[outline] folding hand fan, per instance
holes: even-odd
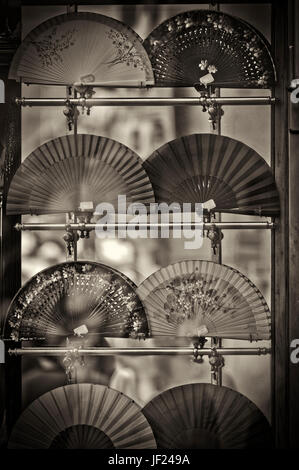
[[[152,427],[156,440],[158,448],[187,449],[209,449],[213,448],[228,449],[267,448],[272,447],[272,443],[270,427],[268,422],[260,410],[249,399],[237,392],[226,387],[221,387],[205,383],[184,385],[170,389],[157,396],[144,407],[143,412]]]
[[[214,210],[220,212],[232,212],[273,216],[279,214],[279,197],[274,178],[270,168],[263,158],[248,146],[236,140],[227,137],[210,134],[194,134],[176,139],[164,145],[154,152],[143,164],[153,186],[157,202],[176,203],[203,203],[212,200],[216,206]]]
[[[79,12],[60,15],[49,19],[31,31],[22,42],[13,59],[8,78],[22,81],[26,83],[34,83],[58,85],[72,85],[77,82],[98,86],[146,86],[154,84],[152,67],[140,37],[128,26],[112,18],[89,12]]]
[[[193,86],[198,83],[204,87],[210,84],[221,87],[254,88],[267,88],[272,87],[276,79],[274,65],[266,39],[250,25],[242,20],[220,12],[205,10],[196,10],[179,14],[165,21],[149,34],[144,44],[151,61],[157,86]]]
[[[227,266],[208,261],[193,261],[189,260],[176,263],[161,269],[151,275],[138,287],[137,292],[146,310],[151,336],[178,336],[194,338],[202,336],[238,339],[258,340],[270,338],[270,313],[265,300],[256,286],[237,270]]]
[[[142,161],[137,154],[121,143],[108,138],[85,134],[63,136],[47,142],[32,152],[25,160],[18,169],[12,180],[7,197],[7,214],[33,214],[64,213],[77,210],[82,202],[93,202],[94,209],[101,202],[111,203],[116,209],[119,195],[126,195],[128,204],[136,202],[147,204],[155,200],[151,184],[142,165]]]
[[[10,437],[9,448],[20,449],[88,449],[140,449],[144,448],[155,449],[156,445],[152,431],[146,419],[135,402],[119,392],[101,385],[83,384],[74,384],[55,389],[43,395],[32,403],[22,414],[16,424]]]
[[[81,327],[86,331],[108,337],[146,337],[148,330],[147,321],[142,304],[135,292],[136,287],[134,283],[118,271],[102,264],[90,262],[67,262],[47,268],[31,278],[18,292],[12,301],[7,313],[4,331],[4,337],[10,337],[16,340],[46,338],[52,335],[61,336],[66,336],[74,334],[74,330]]]

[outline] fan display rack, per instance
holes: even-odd
[[[205,340],[187,348],[181,347],[127,348],[115,348],[85,347],[83,342],[76,345],[71,343],[66,347],[33,347],[9,348],[8,353],[13,356],[67,356],[71,358],[72,366],[83,356],[103,356],[126,355],[130,356],[167,355],[184,355],[191,356],[195,362],[201,363],[204,356],[208,356],[211,369],[211,384],[222,385],[222,369],[224,365],[224,356],[228,355],[253,356],[261,356],[271,354],[271,348],[223,348],[220,338],[211,338],[210,348],[204,346]],[[117,106],[188,105],[207,106],[208,98],[96,98],[40,99],[15,98],[16,105],[27,106],[67,106],[87,108],[90,110],[90,106]],[[17,223],[15,229],[19,231],[65,231],[64,239],[67,246],[67,261],[77,261],[77,245],[80,233],[80,238],[88,238],[91,232],[101,225],[91,222],[92,213],[85,214],[85,221],[82,221],[82,213],[69,213],[65,224],[45,223]],[[206,213],[203,223],[193,222],[190,228],[204,230],[211,240],[212,260],[221,263],[222,259],[221,247],[222,231],[227,229],[240,230],[254,229],[263,230],[275,230],[275,221],[247,222],[221,222],[221,215],[214,215]],[[216,96],[209,98],[214,105],[275,105],[275,99],[271,97],[237,98],[221,98],[217,89]],[[148,230],[154,227],[162,230],[165,226],[171,230],[184,227],[184,222],[178,225],[175,221],[166,223],[160,222],[155,224],[148,222],[140,226],[140,230]],[[107,229],[130,230],[130,222],[105,224]],[[221,121],[221,113],[218,113],[215,122],[211,123],[211,132],[220,135]],[[78,114],[73,112],[74,120],[73,134],[77,135],[77,124]],[[75,89],[72,94],[77,94]]]
[[[254,355],[259,356],[271,354],[271,348],[222,348],[221,338],[212,338],[210,348],[204,346],[205,340],[196,344],[192,347],[186,348],[181,347],[163,348],[159,347],[151,348],[88,348],[84,346],[84,342],[78,345],[70,343],[68,347],[64,348],[33,347],[9,348],[8,353],[13,356],[37,356],[42,355],[67,356],[71,358],[72,368],[81,356],[137,355],[143,356],[152,355],[190,355],[195,362],[202,363],[202,356],[208,356],[211,369],[211,384],[222,385],[222,369],[224,365],[224,355]],[[85,213],[85,221],[82,221],[82,213],[68,213],[65,224],[45,223],[32,224],[28,223],[19,223],[14,227],[18,231],[65,231],[64,239],[66,243],[68,261],[77,261],[77,245],[79,238],[88,238],[91,232],[101,225],[91,222],[92,213]],[[213,220],[212,214],[206,213],[203,223],[191,223],[191,228],[204,230],[211,240],[212,260],[221,263],[222,259],[221,247],[222,231],[226,229],[235,230],[253,229],[264,230],[275,230],[275,221],[247,222],[221,222],[221,215],[215,215]],[[56,106],[58,100],[49,98],[45,100],[17,98],[16,104],[24,106],[33,104],[40,106]],[[184,227],[184,223],[169,222],[167,223],[159,222],[155,224],[149,222],[140,226],[140,230],[148,230],[154,227],[160,229],[166,227],[171,230]],[[264,104],[273,105],[274,101],[269,98],[255,99],[245,99],[239,98],[236,104]],[[124,229],[130,230],[130,221],[119,223],[105,224],[106,228],[119,230]],[[141,99],[140,104],[151,106],[152,102],[169,105],[169,99]],[[132,106],[135,102],[139,102],[139,98],[129,100],[120,98],[115,100],[115,105]],[[221,114],[218,113],[217,122],[211,124],[211,131],[220,135]],[[86,106],[86,102],[74,98],[72,106]],[[73,113],[75,117],[73,133],[77,135],[77,113]],[[107,105],[107,101],[100,98],[95,102],[100,106]],[[203,101],[190,99],[190,104],[204,105]],[[65,105],[65,100],[59,100],[59,105]],[[174,98],[173,104],[185,104],[176,102]],[[235,100],[230,98],[232,104]]]
[[[221,108],[226,105],[241,106],[247,105],[276,106],[280,107],[279,99],[273,90],[270,96],[264,97],[221,97],[218,89],[213,90],[213,95],[209,94],[211,90],[204,96],[193,98],[139,98],[92,98],[84,96],[78,97],[76,88],[70,95],[68,88],[67,98],[15,98],[15,103],[20,106],[67,107],[72,111],[71,124],[76,135],[78,114],[74,111],[78,106],[89,111],[92,106],[199,106],[205,109],[212,106],[216,111],[211,119],[211,132],[221,134]],[[71,343],[63,347],[23,347],[18,343],[15,347],[11,341],[7,342],[7,354],[12,358],[16,356],[64,356],[71,355],[74,360],[82,356],[95,356],[126,355],[137,356],[160,355],[178,355],[191,356],[195,362],[200,362],[201,356],[208,356],[211,367],[211,384],[222,385],[222,368],[224,364],[223,356],[229,355],[252,356],[260,356],[274,353],[272,348],[228,348],[222,347],[221,339],[211,339],[211,347],[204,347],[204,343],[196,344],[192,347],[118,348],[105,348],[77,346]],[[89,214],[83,222],[78,213],[71,213],[66,215],[66,224],[44,223],[17,223],[14,228],[18,231],[65,231],[65,239],[67,246],[67,259],[77,261],[77,234],[81,234],[84,239],[99,225],[92,223]],[[222,230],[238,230],[257,229],[274,231],[277,225],[276,221],[244,222],[223,222],[218,214],[213,221],[209,215],[198,228],[213,232],[212,250],[212,260],[221,263],[222,259],[222,249],[221,244]],[[111,228],[120,229],[129,227],[129,223],[110,224]],[[9,427],[14,423],[17,406],[16,411],[11,413]],[[9,372],[8,386],[12,388],[14,379]],[[168,226],[171,230],[178,225],[171,221]],[[141,228],[150,229],[152,225],[148,223]],[[162,228],[163,224],[157,223],[158,228]],[[195,222],[191,227],[196,228]]]
[[[128,98],[89,98],[90,94],[89,86],[86,86],[78,99],[78,90],[76,86],[66,88],[67,98],[15,98],[15,104],[24,107],[50,107],[65,107],[71,112],[67,115],[69,123],[74,135],[77,135],[78,114],[75,109],[88,110],[88,115],[93,106],[195,106],[199,106],[205,109],[213,107],[215,112],[210,128],[212,133],[221,135],[221,112],[222,106],[229,105],[243,106],[252,105],[271,106],[275,105],[275,98],[271,96],[261,97],[220,97],[220,88],[214,89],[208,86],[208,91],[196,98],[162,98],[158,97],[146,98],[142,97]],[[177,347],[169,348],[88,348],[84,347],[84,342],[78,346],[71,343],[65,348],[31,347],[9,348],[8,353],[13,356],[34,356],[47,355],[71,357],[73,367],[79,357],[85,356],[132,355],[190,355],[195,362],[201,362],[203,356],[208,356],[211,368],[211,384],[222,385],[222,371],[225,355],[254,355],[259,356],[271,354],[271,348],[223,348],[221,338],[211,338],[211,348],[203,347],[205,340],[188,348]],[[92,213],[87,213],[83,222],[81,213],[66,213],[66,224],[44,223],[31,224],[27,223],[17,223],[15,229],[19,231],[59,231],[65,231],[64,239],[66,243],[66,257],[68,261],[77,261],[77,252],[78,234],[83,238],[88,238],[91,231],[95,230],[100,225],[91,222]],[[223,235],[221,231],[226,229],[235,230],[253,229],[266,230],[275,230],[275,221],[247,222],[221,222],[221,215],[215,215],[212,221],[212,215],[208,213],[202,224],[198,224],[198,229],[204,230],[211,239],[212,255],[212,260],[221,263],[222,259],[221,239]],[[175,222],[161,223],[155,224],[147,223],[139,228],[148,230],[153,227],[160,229],[166,226],[171,230],[179,227]],[[130,223],[124,223],[104,224],[109,229],[130,229]],[[197,224],[193,223],[190,228],[197,229]],[[184,227],[183,222],[180,227]],[[70,376],[70,381],[74,380]]]

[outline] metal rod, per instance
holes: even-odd
[[[163,98],[159,97],[147,98],[140,97],[124,98],[45,98],[16,98],[15,101],[18,105],[31,107],[36,106],[65,106],[69,104],[76,106],[90,107],[93,106],[166,106],[197,105],[202,106],[207,104],[207,100],[210,103],[217,103],[223,105],[270,105],[275,104],[275,98],[269,96],[265,97],[214,97],[210,98],[198,97],[191,97],[179,98],[175,97]]]
[[[110,347],[76,348],[63,348],[59,347],[55,348],[51,347],[30,347],[24,348],[9,349],[7,354],[11,355],[24,356],[62,356],[71,351],[80,355],[101,356],[127,355],[136,356],[165,355],[199,355],[208,356],[212,354],[213,350],[209,348],[204,348],[200,349],[192,347],[173,347],[135,348],[114,348]],[[219,348],[218,352],[222,355],[245,355],[243,356],[264,355],[271,354],[271,348]]]
[[[209,230],[215,227],[221,229],[237,230],[248,229],[269,229],[271,230],[275,228],[275,223],[271,222],[242,222],[244,223],[234,222],[196,223],[197,222],[183,223],[172,222],[166,223],[149,223],[143,224],[138,224],[139,231],[154,228],[160,228],[181,229],[185,228],[194,230],[196,228],[204,230]],[[80,223],[70,223],[66,224],[62,223],[19,223],[14,226],[17,231],[45,231],[49,230],[53,231],[72,230],[95,230],[96,228],[105,227],[109,230],[118,229],[122,229],[135,230],[137,224],[126,222],[128,223],[110,223],[106,224],[94,223]]]

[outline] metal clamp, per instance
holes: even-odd
[[[63,362],[68,383],[76,383],[77,379],[77,366],[81,367],[85,367],[84,357],[80,354],[80,350],[83,348],[84,344],[79,344],[79,346],[72,348],[73,344],[67,337],[66,344],[67,348],[70,347],[70,349],[66,351]]]
[[[211,348],[211,353],[209,356],[209,363],[211,366],[211,371],[212,383],[217,383],[218,381],[219,373],[224,366],[225,364],[224,357],[217,351],[216,347]]]

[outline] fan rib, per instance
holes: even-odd
[[[150,61],[139,36],[128,26],[117,20],[100,14],[85,12],[64,14],[51,18],[38,26],[27,35],[19,47],[12,61],[8,77],[28,83],[35,83],[61,85],[72,85],[76,82],[81,82],[90,76],[93,82],[102,86],[148,86],[154,84],[154,77]]]
[[[106,202],[116,205],[121,191],[127,198],[127,204],[134,202],[142,202],[147,205],[155,200],[151,184],[142,166],[142,160],[132,150],[117,142],[103,137],[80,134],[76,136],[65,136],[49,141],[30,154],[21,165],[14,176],[9,189],[7,201],[7,214],[21,214],[34,213],[38,214],[57,213],[65,213],[78,210],[80,203],[86,201],[92,201],[95,207],[99,202]]]
[[[225,212],[237,211],[249,214],[256,212],[262,215],[274,216],[279,214],[279,196],[271,170],[263,158],[247,145],[227,137],[210,134],[195,134],[176,139],[164,145],[155,151],[144,161],[143,166],[149,177],[158,203],[165,203],[169,204],[175,201],[181,205],[188,202],[192,204],[194,210],[195,203],[203,203],[213,199],[216,205],[214,211]]]
[[[9,448],[51,448],[58,435],[60,439],[59,445],[65,448],[74,448],[73,438],[79,448],[101,448],[101,444],[107,445],[107,438],[113,447],[123,449],[156,448],[155,440],[151,429],[137,404],[121,393],[102,385],[82,384],[75,384],[52,390],[36,400],[24,411],[14,427],[10,440]],[[106,439],[98,439],[99,432],[103,433]],[[81,429],[84,425],[88,425],[88,431]],[[60,438],[62,432],[66,434],[64,438]],[[93,436],[93,430],[97,432],[97,436]],[[68,434],[68,430],[72,431],[73,435]]]

